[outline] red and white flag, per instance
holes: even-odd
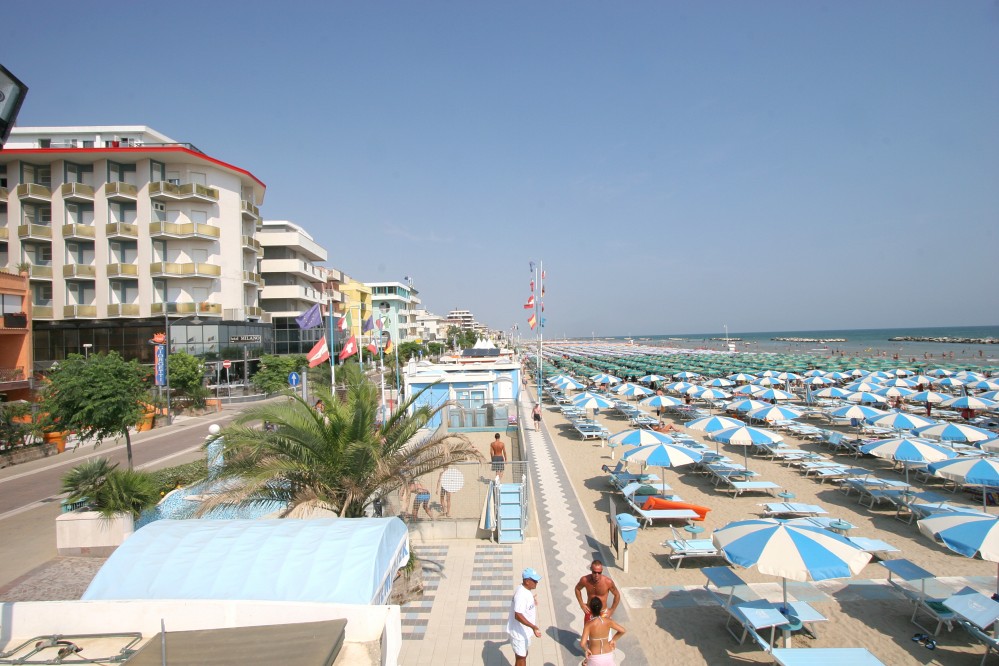
[[[532,314],[527,321],[528,321],[529,325],[532,330],[536,327],[537,323],[537,320],[536,315]]]
[[[535,307],[535,298],[533,294],[529,297],[529,298],[524,306],[523,305],[524,309],[531,309]]]
[[[533,279],[530,282],[530,291],[533,293],[535,289],[535,283]]]
[[[378,355],[378,345],[374,342],[370,342],[366,347],[370,354],[374,355]]]
[[[309,352],[307,357],[310,368],[314,367],[329,360],[330,359],[330,355],[325,335],[324,335]]]
[[[350,327],[350,317],[349,312],[342,315],[337,322],[337,326],[338,330],[343,331],[347,331]]]
[[[347,341],[338,356],[338,360],[343,360],[358,352],[358,348],[355,336],[352,335]]]

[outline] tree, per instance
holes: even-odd
[[[327,508],[347,517],[360,517],[374,498],[393,492],[412,477],[424,475],[458,462],[481,459],[481,455],[464,435],[434,433],[424,436],[421,431],[441,408],[417,407],[410,415],[406,410],[413,405],[418,395],[409,398],[384,423],[378,424],[380,403],[378,387],[361,373],[357,365],[348,364],[337,369],[338,385],[343,384],[346,398],[334,399],[328,391],[317,391],[322,403],[319,410],[294,395],[291,400],[259,406],[245,412],[221,432],[225,464],[220,476],[240,480],[203,504],[203,512],[221,504],[242,504],[273,500],[288,502],[288,511],[305,503]],[[264,431],[250,425],[265,420],[274,426],[274,431]]]
[[[112,351],[106,354],[93,354],[87,359],[77,354],[71,354],[50,373],[48,385],[43,388],[42,409],[47,413],[46,426],[76,432],[81,441],[94,440],[98,446],[105,438],[125,436],[129,470],[132,469],[132,451],[129,429],[138,423],[144,412],[142,402],[146,396],[145,380],[150,372],[134,360],[126,362],[117,352]]]
[[[206,366],[202,360],[185,352],[178,352],[170,355],[168,363],[169,384],[172,390],[176,390],[189,398],[195,407],[204,407],[206,400],[211,394],[210,390],[204,386],[204,381]]]
[[[106,458],[98,458],[81,464],[69,471],[62,479],[62,491],[68,494],[66,502],[72,504],[83,502],[88,509],[99,512],[103,517],[110,518],[117,514],[124,513],[131,514],[134,520],[146,509],[156,505],[160,498],[159,487],[155,478],[148,472],[132,470],[119,470],[117,463],[111,464]]]
[[[420,352],[424,349],[422,343],[410,342],[406,342],[399,345],[398,350],[398,355],[401,362],[405,362],[414,357],[418,357]]]
[[[298,354],[294,355],[265,355],[261,357],[259,369],[253,376],[251,381],[257,389],[267,394],[276,393],[289,388],[288,377],[291,372],[298,372],[307,366],[307,360],[305,355]]]

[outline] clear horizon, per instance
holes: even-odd
[[[761,3],[530,3],[298,3],[288,12],[251,2],[72,4],[45,0],[6,7],[6,36],[0,61],[29,86],[19,126],[143,124],[253,173],[269,186],[262,215],[303,225],[330,253],[328,263],[365,282],[413,278],[427,308],[441,315],[465,307],[489,327],[527,335],[528,261],[545,261],[547,334],[609,337],[633,331],[772,331],[904,328],[987,325],[999,309],[995,280],[999,239],[999,86],[995,85],[999,4],[983,0],[949,4],[924,0],[812,4],[778,0]],[[38,32],[38,16],[58,17]]]

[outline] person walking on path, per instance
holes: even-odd
[[[542,411],[539,403],[536,403],[533,409],[532,414],[532,419],[533,417],[535,431],[539,431],[542,418]]]
[[[528,651],[532,638],[541,636],[541,630],[537,623],[537,599],[534,592],[542,577],[532,568],[525,568],[522,573],[522,585],[517,588],[513,596],[509,613],[507,629],[515,657],[515,666],[526,666]]]
[[[593,619],[586,623],[581,638],[581,645],[585,652],[584,666],[615,666],[613,654],[616,648],[617,640],[626,633],[625,629],[611,618],[599,597],[594,597],[589,600],[588,607]],[[612,637],[611,629],[615,632]]]
[[[490,445],[490,451],[492,466],[492,470],[497,474],[497,478],[502,481],[505,465],[508,458],[505,444],[501,439],[500,433],[496,433],[493,441]]]
[[[588,604],[590,600],[597,598],[601,599],[602,607],[607,609],[607,617],[612,616],[620,601],[621,596],[613,580],[603,574],[603,563],[599,560],[593,560],[590,569],[591,573],[580,578],[575,588],[575,594],[580,607],[584,614],[584,626],[593,619]],[[608,594],[614,594],[613,604],[608,608]],[[581,592],[586,589],[587,598],[584,602]]]

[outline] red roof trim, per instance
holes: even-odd
[[[3,148],[3,155],[13,154],[18,155],[98,153],[131,153],[140,152],[183,153],[202,159],[222,167],[246,175],[265,188],[267,187],[261,180],[248,171],[204,154],[182,146],[138,146],[123,148],[107,148],[103,147],[83,148]]]

